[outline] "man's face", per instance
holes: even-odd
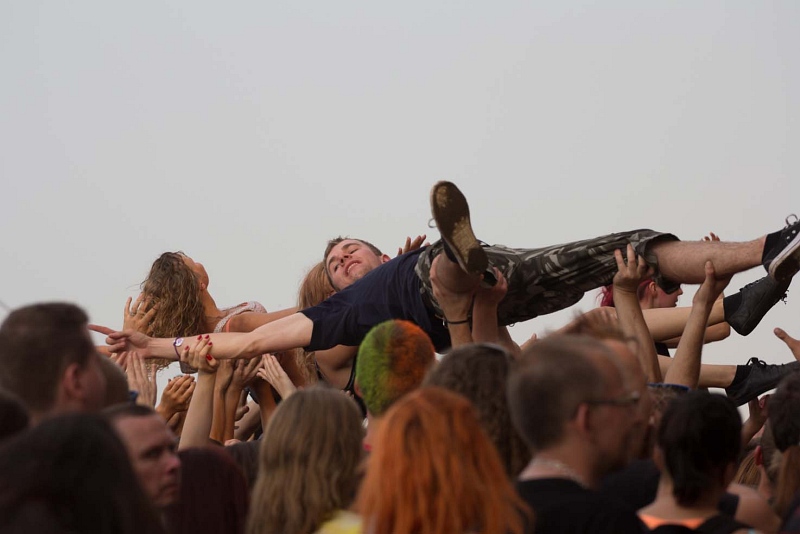
[[[128,451],[132,466],[142,487],[155,506],[160,509],[176,502],[179,496],[180,468],[180,460],[176,452],[176,439],[159,415],[141,417],[124,416],[114,421],[114,426]]]
[[[326,267],[335,289],[341,290],[347,287],[389,259],[386,255],[380,256],[376,254],[366,245],[360,241],[348,239],[339,243],[332,248],[326,259]]]
[[[645,443],[650,431],[649,424],[653,407],[653,402],[647,384],[647,380],[634,350],[639,350],[637,345],[615,340],[607,340],[603,343],[610,348],[616,355],[624,373],[624,379],[627,390],[638,393],[639,400],[635,407],[634,415],[631,421],[632,429],[630,459],[635,459],[645,452]]]
[[[600,400],[605,402],[592,405],[592,422],[594,430],[594,442],[597,448],[598,456],[598,463],[595,467],[598,476],[604,476],[627,465],[629,458],[634,426],[638,417],[636,404],[625,402],[632,397],[633,392],[626,387],[618,370],[609,363],[608,368],[603,372],[607,385],[604,396]]]

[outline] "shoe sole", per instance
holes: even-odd
[[[488,259],[485,252],[473,232],[470,221],[469,208],[466,198],[455,185],[450,182],[439,182],[433,186],[431,194],[431,209],[434,220],[442,238],[448,245],[456,257],[461,268],[467,273],[481,275],[488,267]]]
[[[770,276],[779,282],[782,282],[793,277],[800,269],[800,232],[794,238],[770,263],[768,272]]]

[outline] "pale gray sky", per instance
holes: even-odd
[[[409,235],[427,232],[429,188],[440,178],[455,181],[471,199],[474,226],[483,240],[515,246],[538,246],[631,228],[652,227],[695,240],[711,230],[730,240],[745,240],[782,227],[785,215],[799,211],[800,139],[800,3],[789,1],[638,2],[419,1],[393,2],[138,2],[6,0],[0,7],[0,171],[3,185],[0,210],[4,238],[0,300],[13,307],[41,300],[70,300],[85,306],[94,321],[119,327],[122,306],[161,251],[182,249],[206,266],[217,303],[224,305],[256,298],[271,310],[293,305],[303,272],[319,260],[326,240],[340,233],[364,237],[391,252]],[[731,339],[706,351],[707,362],[742,362],[754,355],[776,362],[790,357],[770,331],[777,324],[800,336],[800,295],[790,295],[751,337]],[[514,327],[517,340],[566,322],[573,310]],[[732,291],[762,274],[754,271],[734,277]],[[579,306],[594,306],[594,295]]]

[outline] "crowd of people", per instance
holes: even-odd
[[[407,239],[394,259],[364,239],[333,238],[299,287],[297,307],[269,312],[258,301],[220,308],[208,291],[209,276],[202,265],[181,252],[166,252],[154,261],[137,298],[126,301],[122,329],[93,324],[78,304],[43,302],[12,310],[0,327],[0,533],[106,533],[447,534],[705,532],[800,532],[800,341],[778,328],[775,333],[787,346],[786,364],[768,364],[755,357],[740,365],[702,364],[703,344],[751,333],[786,292],[800,266],[800,221],[748,242],[725,242],[713,234],[701,242],[680,241],[672,234],[639,229],[535,250],[480,243],[472,229],[467,201],[454,184],[440,181],[431,190],[431,209],[441,240]],[[601,289],[601,305],[545,336],[516,344],[507,326],[571,306],[594,289]],[[767,275],[733,294],[723,294],[733,274],[763,265]],[[176,361],[183,372],[157,393],[155,374]],[[689,306],[677,307],[682,284],[700,284]],[[106,334],[106,344],[95,347],[89,330]],[[749,418],[742,423],[737,406],[749,408]],[[724,388],[726,395],[710,393],[707,388]]]

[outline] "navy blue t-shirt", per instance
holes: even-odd
[[[371,271],[362,278],[343,290],[336,293],[318,305],[299,311],[313,321],[313,329],[310,343],[304,350],[311,351],[328,349],[337,345],[358,346],[372,327],[384,321],[392,319],[403,319],[414,323],[429,335],[437,351],[441,352],[451,345],[449,334],[445,326],[425,304],[420,291],[420,280],[415,271],[419,255],[424,247],[393,259]]]

